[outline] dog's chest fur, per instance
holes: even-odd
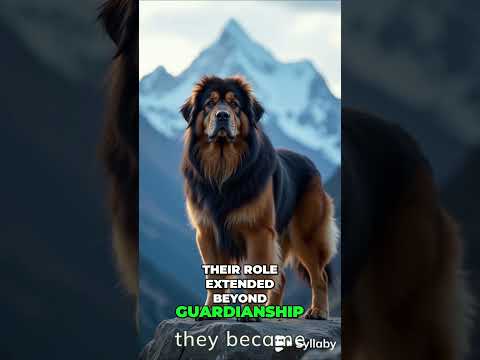
[[[245,226],[258,229],[267,228],[280,234],[286,229],[299,199],[312,177],[319,176],[318,172],[312,162],[305,157],[287,150],[275,150],[266,136],[260,132],[258,143],[254,143],[250,150],[250,154],[257,154],[252,157],[247,157],[242,166],[227,180],[220,187],[198,176],[193,169],[188,167],[184,168],[186,203],[187,211],[191,222],[194,227],[211,227],[215,233],[217,246],[230,257],[239,259],[245,256],[245,250],[242,245],[244,237],[240,227]],[[197,174],[201,172],[201,164],[197,164]],[[195,164],[195,158],[191,163]]]
[[[259,195],[245,204],[237,208],[232,209],[225,215],[224,225],[227,229],[231,229],[237,226],[248,226],[255,227],[257,223],[266,217],[270,217],[274,221],[275,215],[273,199],[273,184],[272,179],[270,179],[264,189]],[[213,215],[210,211],[207,206],[202,207],[197,203],[187,196],[186,206],[188,215],[190,220],[194,226],[210,227],[215,226]]]

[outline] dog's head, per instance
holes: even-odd
[[[185,102],[180,110],[187,123],[185,142],[191,162],[198,163],[199,173],[212,182],[220,184],[232,176],[241,165],[243,159],[251,148],[261,128],[257,124],[265,111],[253,94],[251,86],[241,77],[218,78],[210,75],[201,79],[194,87],[191,95]]]

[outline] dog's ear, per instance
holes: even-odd
[[[187,126],[190,126],[192,122],[193,108],[192,102],[192,98],[190,96],[181,107],[180,110],[180,112],[189,125]]]
[[[130,33],[134,30],[129,27],[134,27],[135,6],[136,1],[128,0],[108,0],[99,7],[99,11],[98,19],[102,24],[106,32],[115,44],[119,50],[123,49],[129,33]]]
[[[252,95],[252,107],[253,117],[256,123],[260,120],[264,113],[264,109],[260,102],[254,97]]]

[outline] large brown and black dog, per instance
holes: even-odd
[[[188,124],[184,139],[184,154],[182,168],[185,180],[186,205],[189,218],[196,231],[196,240],[204,264],[230,264],[244,261],[251,264],[278,264],[281,269],[290,259],[303,267],[309,276],[312,293],[311,305],[304,315],[307,319],[324,319],[328,317],[328,283],[326,267],[336,252],[337,232],[332,201],[323,189],[319,172],[308,158],[287,150],[275,150],[259,123],[264,110],[253,94],[250,85],[240,77],[220,78],[211,76],[202,78],[193,89],[192,94],[181,108],[181,112]],[[285,279],[283,275],[276,279],[280,285],[269,293],[269,305],[281,304]],[[212,305],[212,293],[208,292],[205,305]]]

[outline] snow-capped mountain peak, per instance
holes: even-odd
[[[221,41],[227,41],[227,38],[230,38],[242,44],[243,45],[247,44],[252,41],[248,35],[247,35],[245,31],[236,20],[232,18],[225,25],[219,39]]]
[[[300,146],[317,153],[335,168],[340,162],[340,101],[332,95],[324,80],[310,61],[306,60],[288,63],[280,62],[263,46],[251,38],[236,20],[230,19],[214,43],[202,51],[186,70],[176,77],[171,76],[162,66],[140,81],[140,108],[141,116],[151,123],[162,135],[179,140],[186,124],[177,111],[189,94],[193,85],[204,75],[215,75],[223,77],[239,74],[243,75],[252,85],[256,95],[266,108],[266,113],[262,121],[266,130],[273,138],[274,145],[291,147]]]
[[[275,68],[278,63],[274,56],[262,46],[251,38],[235,19],[230,19],[226,24],[215,42],[210,46],[201,52],[199,56],[194,60],[190,67],[183,72],[180,77],[185,78],[192,74],[204,73],[205,74],[215,74],[225,76],[235,74],[245,74],[246,67],[253,67],[263,72],[271,73]]]

